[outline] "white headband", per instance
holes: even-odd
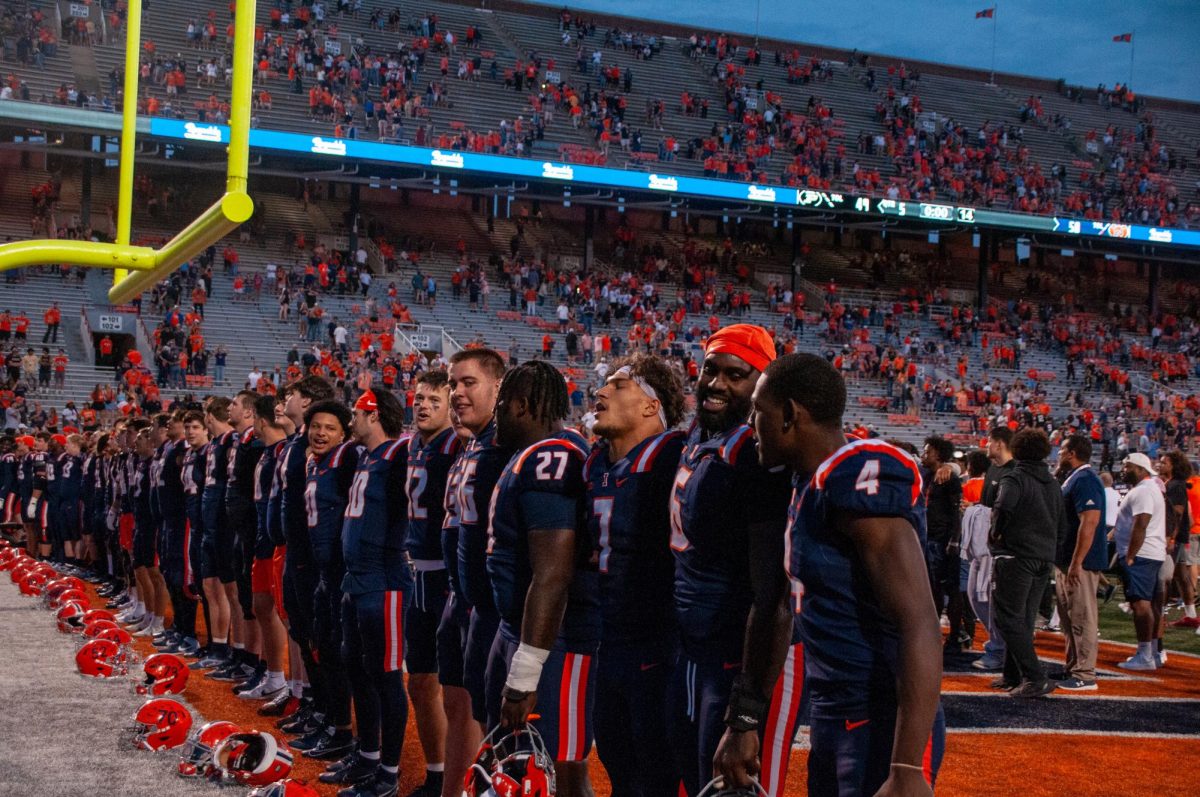
[[[626,378],[634,383],[651,399],[659,402],[658,417],[664,429],[670,428],[663,408],[663,404],[656,392],[648,383],[645,379],[633,373],[632,369],[629,365],[625,365],[609,376],[608,381],[618,378]]]

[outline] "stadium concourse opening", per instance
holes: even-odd
[[[253,198],[253,216],[124,303],[111,305],[108,276],[87,259],[6,271],[0,311],[0,521],[9,553],[0,552],[1,673],[38,671],[39,755],[86,729],[95,765],[115,794],[172,791],[178,754],[135,751],[119,733],[144,699],[124,689],[141,665],[112,683],[78,681],[74,648],[105,632],[118,652],[169,653],[189,675],[178,695],[196,727],[218,719],[270,735],[209,766],[228,777],[257,750],[322,794],[456,796],[467,764],[499,720],[534,716],[545,748],[528,751],[538,773],[556,772],[556,793],[699,793],[725,728],[760,734],[761,783],[769,796],[831,793],[831,772],[854,772],[868,794],[889,775],[951,795],[1184,793],[1192,784],[1177,752],[1200,739],[1195,577],[1200,558],[1198,247],[1197,108],[1122,86],[1084,88],[959,68],[515,3],[261,3],[255,12],[253,88],[245,102],[235,97],[233,11],[155,0],[141,17],[140,47],[121,4],[4,4],[0,27],[13,45],[0,96],[0,240],[109,244],[161,252],[225,190]],[[0,791],[73,794],[73,773],[14,756]],[[1059,498],[1069,532],[1006,510],[1005,489]],[[904,653],[921,723],[894,733],[898,649]],[[137,147],[130,202],[121,200],[121,109],[136,107]],[[224,151],[236,111],[250,112],[245,185]],[[882,559],[841,507],[899,544]],[[125,50],[141,61],[137,94],[126,98]],[[29,684],[0,676],[0,693],[19,706]],[[790,637],[780,601],[802,610]],[[0,717],[0,739],[30,731]],[[775,466],[801,472],[801,492]]]

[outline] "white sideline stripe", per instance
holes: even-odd
[[[1176,656],[1193,659],[1200,660],[1200,654],[1195,654],[1178,651],[1172,648],[1165,648],[1169,658]],[[1136,649],[1137,645],[1132,643],[1127,643],[1108,640],[1101,638],[1100,642],[1128,649]]]
[[[1120,737],[1143,739],[1193,739],[1200,738],[1200,734],[1129,732],[1129,731],[1085,730],[1050,729],[1046,728],[947,728],[947,734],[1027,735],[1062,735],[1103,737],[1107,738]]]
[[[1144,697],[1121,695],[1107,695],[1101,691],[1082,693],[1073,693],[1068,690],[1057,690],[1045,696],[1049,697],[1082,700],[1094,700],[1098,699],[1127,702],[1152,702],[1191,703],[1200,704],[1200,698],[1163,697],[1165,696]],[[986,697],[1008,699],[1010,695],[1003,691],[980,692],[968,691],[943,691],[941,695],[946,696]]]

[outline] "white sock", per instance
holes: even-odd
[[[376,761],[380,760],[380,751],[375,751],[371,752],[359,750],[359,756],[366,760],[372,761]]]
[[[1193,604],[1185,604],[1184,608],[1184,612],[1186,617],[1194,619],[1197,617],[1195,605]]]
[[[1153,657],[1153,642],[1139,642],[1137,646],[1137,656],[1141,658],[1148,659]]]
[[[426,767],[427,771],[432,772],[444,772],[445,767],[444,763],[436,763],[432,764],[428,764]]]
[[[291,686],[291,693],[294,697],[299,698],[303,697],[304,684],[299,680],[293,680]]]
[[[285,686],[286,682],[282,671],[268,671],[265,684],[264,689],[273,691]]]

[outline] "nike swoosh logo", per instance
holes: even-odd
[[[624,483],[628,480],[629,476],[624,478],[620,478],[616,479],[615,483],[618,488],[622,487]]]
[[[852,731],[869,723],[869,719],[854,721],[853,722],[847,719],[845,722],[845,727],[846,731]]]
[[[655,662],[647,664],[640,664],[640,670],[644,672],[652,669],[656,667],[660,666],[661,662]]]

